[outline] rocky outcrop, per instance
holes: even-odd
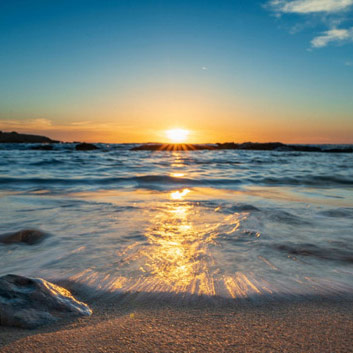
[[[216,145],[180,144],[145,144],[131,148],[132,151],[181,151],[204,150],[240,150],[263,151],[277,151],[286,152],[290,151],[299,152],[311,152],[334,153],[353,153],[353,147],[331,148],[325,148],[317,146],[305,145],[292,145],[284,144],[279,142],[259,143],[248,142],[242,143],[217,143]]]
[[[81,151],[87,151],[100,149],[98,147],[93,144],[85,143],[80,143],[75,146],[75,148],[76,150]]]
[[[235,143],[217,143],[218,149],[223,149],[242,150],[274,150],[281,149],[288,146],[284,144],[278,142],[262,143],[258,143],[246,142],[241,144]]]
[[[0,325],[7,326],[13,326],[25,328],[34,328],[51,323],[64,318],[79,316],[89,316],[92,312],[88,305],[75,299],[68,290],[40,278],[30,278],[9,274],[4,276],[0,277]]]
[[[38,135],[22,134],[20,134],[16,132],[12,132],[8,133],[0,131],[0,143],[57,143],[60,141],[53,140],[47,137]]]
[[[39,150],[50,151],[54,150],[54,147],[50,144],[44,144],[42,145],[33,146],[32,149],[34,150]]]
[[[210,150],[219,149],[213,145],[209,145],[189,144],[144,144],[142,145],[131,148],[133,149],[130,150],[135,151],[183,151],[202,150]]]
[[[31,229],[25,229],[20,231],[12,233],[0,234],[0,243],[6,244],[23,243],[30,245],[34,245],[39,243],[49,236],[50,235],[39,230]]]

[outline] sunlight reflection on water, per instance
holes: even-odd
[[[254,171],[263,176],[265,165],[257,162],[245,167],[244,155],[201,153],[190,154],[174,151],[167,154],[151,154],[148,161],[139,157],[132,162],[130,153],[126,159],[133,169],[121,171],[123,176],[132,176],[130,184],[115,178],[121,167],[111,166],[109,189],[81,188],[86,179],[86,173],[78,181],[76,173],[71,176],[74,183],[63,189],[56,189],[55,184],[43,185],[41,189],[34,188],[24,193],[8,191],[0,208],[4,229],[18,227],[20,216],[23,223],[46,229],[55,235],[37,247],[0,249],[3,273],[16,273],[56,280],[69,279],[75,283],[88,285],[92,290],[116,293],[137,292],[160,293],[180,293],[237,298],[276,293],[290,294],[328,292],[352,287],[349,251],[352,225],[352,193],[347,189],[325,189],[283,185],[265,186],[258,184]],[[244,171],[253,182],[231,190],[226,180],[238,181]],[[298,171],[294,163],[291,170],[278,169],[287,176]],[[232,165],[231,160],[241,160],[242,164]],[[265,167],[271,177],[275,169]],[[122,157],[111,154],[112,162]],[[195,179],[201,184],[183,182]],[[99,164],[104,159],[107,154],[101,154]],[[146,169],[136,173],[136,166]],[[94,169],[95,177],[101,173]],[[90,159],[86,165],[93,165]]]
[[[214,208],[206,220],[204,215],[193,202],[184,199],[192,194],[192,189],[181,189],[169,193],[169,201],[163,203],[163,207],[159,207],[157,212],[149,220],[149,224],[144,232],[148,245],[142,246],[138,243],[129,246],[122,252],[116,253],[121,259],[121,264],[127,264],[129,268],[138,268],[140,275],[131,277],[109,275],[102,279],[97,273],[85,271],[71,278],[75,280],[81,280],[95,287],[99,279],[100,288],[104,290],[130,292],[138,291],[145,292],[183,293],[211,296],[217,295],[233,298],[245,297],[253,293],[260,293],[257,282],[238,270],[232,275],[224,273],[218,261],[214,256],[219,246],[217,239],[220,234],[224,237],[233,235],[239,230],[241,223],[246,220],[247,214],[236,213],[229,215],[219,214],[219,208]],[[264,291],[269,292],[265,287]]]
[[[146,263],[146,267],[157,280],[161,280],[164,284],[178,292],[183,291],[187,291],[194,293],[213,295],[215,292],[212,280],[209,275],[209,268],[208,263],[210,256],[208,249],[208,245],[213,241],[215,234],[210,231],[208,223],[204,225],[204,230],[195,229],[191,220],[191,213],[193,209],[193,205],[183,202],[170,202],[165,205],[165,209],[158,214],[152,221],[152,224],[145,234],[150,245],[149,251],[146,255],[147,259]],[[171,200],[183,200],[183,197],[190,193],[190,189],[170,193]]]

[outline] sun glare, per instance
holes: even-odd
[[[185,189],[181,191],[178,190],[170,193],[170,198],[173,200],[183,200],[184,197],[189,193],[190,193],[190,191],[189,189]]]
[[[166,135],[169,140],[174,143],[180,143],[185,142],[189,134],[189,131],[184,129],[172,129],[166,131]]]

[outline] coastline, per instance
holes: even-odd
[[[170,300],[162,301],[148,297],[142,300],[140,294],[122,296],[119,300],[102,297],[89,303],[93,310],[93,317],[64,322],[33,330],[0,327],[0,352],[5,353],[29,352],[33,353],[46,352],[188,352],[352,352],[353,318],[353,297],[319,297],[299,298],[292,300],[271,298],[259,301],[246,300],[220,301],[208,301],[206,297],[190,302]]]
[[[140,153],[131,158],[129,146],[116,146],[91,153],[72,153],[74,145],[57,145],[53,155],[42,152],[15,152],[11,149],[3,153],[3,165],[14,164],[2,178],[2,210],[4,234],[20,226],[37,228],[52,236],[37,245],[14,244],[1,248],[4,273],[14,273],[45,278],[70,290],[75,298],[88,304],[93,310],[93,317],[61,322],[33,330],[0,327],[0,352],[192,352],[352,352],[353,327],[351,265],[352,193],[351,166],[349,156],[331,154],[311,155],[288,152],[274,153],[197,153],[192,157],[181,154]],[[226,288],[233,300],[208,295],[223,295]]]

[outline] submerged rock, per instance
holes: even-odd
[[[290,243],[277,245],[274,248],[287,253],[291,255],[295,255],[309,257],[313,257],[324,260],[329,260],[342,262],[349,263],[353,263],[353,256],[352,249],[346,247],[346,249],[342,249],[333,247],[323,247],[312,244],[295,244]]]
[[[48,144],[44,144],[46,145],[33,146],[32,149],[35,150],[39,150],[50,151],[54,150],[53,146]]]
[[[38,243],[45,239],[45,238],[49,236],[50,235],[39,230],[31,229],[25,229],[20,231],[12,233],[0,234],[0,243],[7,244],[21,243],[25,243],[29,245],[33,245]]]
[[[82,151],[95,150],[99,149],[98,147],[93,144],[85,143],[79,143],[81,144],[77,144],[75,147],[76,150]]]
[[[13,326],[25,328],[34,328],[57,321],[57,320],[72,316],[87,316],[91,315],[92,311],[86,304],[76,300],[68,290],[40,278],[29,278],[11,274],[0,277],[0,325],[7,326]]]

